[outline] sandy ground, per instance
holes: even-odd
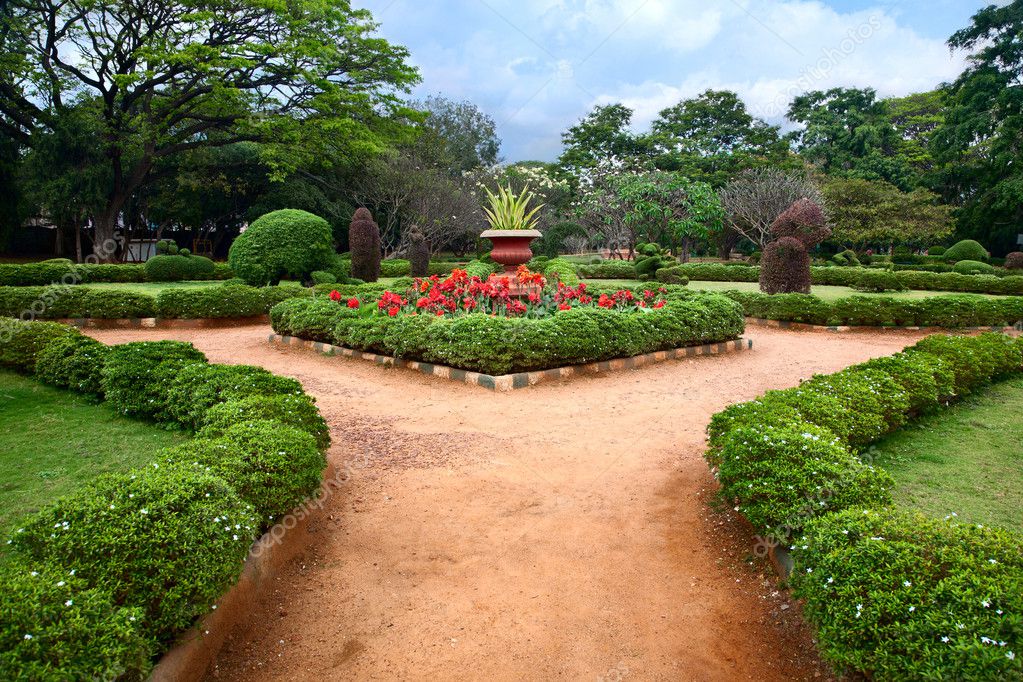
[[[93,334],[107,343],[164,338],[192,341],[215,362],[255,364],[301,380],[329,421],[335,442],[329,456],[351,476],[313,524],[314,542],[279,578],[276,589],[246,627],[238,627],[209,677],[219,680],[421,679],[760,680],[828,679],[828,669],[817,659],[809,632],[764,562],[753,560],[749,528],[729,511],[714,511],[713,480],[702,458],[705,427],[711,414],[729,404],[910,345],[921,335],[901,332],[834,334],[750,328],[754,352],[683,360],[501,394],[400,370],[268,345],[264,326],[209,331],[100,331]]]

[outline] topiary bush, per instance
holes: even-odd
[[[243,279],[250,285],[259,286],[278,283],[281,279],[307,280],[312,272],[329,269],[333,265],[334,255],[332,229],[326,220],[305,211],[286,209],[266,214],[252,223],[232,244],[229,253],[229,264],[236,277]]]
[[[333,284],[338,282],[337,277],[333,273],[326,271],[315,271],[311,273],[310,279],[314,285],[321,284]]]
[[[1014,252],[1007,254],[1004,267],[1009,270],[1023,270],[1023,252]]]
[[[171,341],[136,342],[110,347],[102,371],[102,389],[108,404],[120,413],[163,421],[171,420],[169,397],[170,390],[178,373],[186,366],[206,362],[206,357],[190,343]]]
[[[956,262],[953,269],[955,273],[966,275],[989,275],[995,273],[995,268],[988,264],[983,262],[972,260],[961,260]]]
[[[805,246],[795,237],[782,237],[768,244],[765,248],[760,275],[760,289],[767,294],[792,293],[802,293],[809,294],[811,290],[810,265],[810,257]]]
[[[636,272],[634,264],[630,261],[618,260],[604,260],[594,264],[581,266],[577,269],[580,277],[588,279],[636,279]]]
[[[265,529],[289,513],[318,489],[326,460],[312,436],[305,432],[276,421],[258,420],[237,423],[227,428],[220,437],[211,439],[199,438],[164,452],[169,462],[211,472],[227,481],[243,500],[253,506],[260,521],[260,529]]]
[[[550,279],[555,279],[568,286],[575,286],[580,282],[576,270],[576,266],[569,261],[563,258],[556,258],[547,262],[543,267],[543,273]]]
[[[170,282],[188,280],[209,280],[215,278],[215,265],[212,260],[201,256],[193,256],[183,250],[177,255],[158,255],[149,259],[144,266],[147,281],[158,282]]]
[[[320,450],[329,449],[331,439],[328,426],[316,407],[313,399],[307,395],[287,395],[255,395],[227,401],[213,406],[202,416],[201,428],[196,435],[201,438],[215,438],[221,436],[232,426],[238,423],[259,420],[271,420],[303,431],[313,436]]]
[[[946,247],[940,246],[933,246],[928,248],[927,253],[930,256],[937,257],[944,256],[947,250]]]
[[[945,251],[944,258],[948,263],[955,263],[959,261],[966,260],[978,261],[983,262],[987,261],[990,255],[986,249],[978,242],[973,240],[962,240]]]
[[[150,669],[150,644],[142,634],[143,611],[136,608],[119,608],[105,590],[92,588],[71,570],[53,565],[8,563],[0,568],[0,680],[143,680]]]
[[[659,283],[670,284],[682,286],[688,285],[690,279],[684,274],[684,270],[677,266],[672,267],[663,268],[656,271],[656,278]]]
[[[427,277],[430,273],[430,247],[422,233],[417,230],[410,235],[409,257],[410,265],[410,275],[414,277]]]
[[[202,424],[206,411],[219,403],[254,395],[304,395],[301,384],[293,379],[275,375],[260,367],[237,365],[207,364],[203,362],[182,366],[174,375],[167,389],[166,398],[169,416],[178,423],[191,430],[196,430]]]
[[[102,397],[102,370],[108,354],[108,346],[84,335],[70,335],[56,340],[44,347],[37,355],[35,372],[37,377],[44,383],[96,398]]]
[[[381,271],[381,242],[379,228],[368,209],[361,207],[354,213],[349,230],[349,241],[351,252],[351,276],[367,282],[375,282],[379,279]]]
[[[25,322],[10,319],[0,330],[0,367],[26,374],[35,374],[38,357],[48,346],[63,340],[82,336],[78,330],[62,324],[51,322]]]
[[[804,600],[804,616],[817,627],[817,638],[823,657],[844,673],[855,672],[876,680],[1006,680],[1023,678],[1020,652],[1020,615],[1023,611],[1023,557],[1017,536],[1009,532],[929,518],[921,514],[890,509],[853,509],[813,520],[806,528],[806,536],[796,543],[795,568],[791,580],[797,596]]]
[[[905,291],[906,287],[900,280],[894,272],[887,270],[879,270],[865,270],[860,273],[852,287],[859,291],[877,293],[888,291]]]
[[[14,549],[33,560],[55,564],[71,571],[89,587],[109,591],[115,604],[143,610],[141,625],[144,634],[165,645],[205,614],[237,577],[259,525],[251,509],[223,479],[190,467],[156,465],[132,472],[103,476],[41,510],[11,541]]]

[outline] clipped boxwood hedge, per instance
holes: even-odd
[[[795,388],[769,392],[757,400],[732,406],[711,418],[707,459],[719,478],[721,498],[744,514],[759,532],[762,546],[793,545],[795,565],[791,581],[816,632],[822,654],[841,671],[875,679],[1019,679],[1023,669],[1013,650],[1021,647],[1019,619],[1023,609],[1023,554],[1020,535],[996,530],[964,527],[949,519],[940,521],[890,508],[892,479],[860,454],[860,449],[919,414],[939,409],[951,400],[999,378],[1023,372],[1023,340],[991,333],[972,337],[930,336],[903,352],[812,379]]]
[[[688,294],[683,292],[670,297],[666,306],[658,310],[630,312],[583,308],[564,311],[543,319],[521,319],[472,314],[457,318],[360,316],[342,305],[321,299],[284,301],[271,311],[271,324],[278,334],[331,343],[353,349],[441,364],[456,368],[495,375],[544,369],[638,355],[672,348],[720,342],[738,338],[745,329],[741,309],[722,295],[710,294]]]
[[[165,422],[203,428],[200,436],[166,457],[150,466],[98,478],[29,518],[8,542],[13,553],[0,566],[0,679],[143,679],[153,660],[210,608],[239,574],[253,538],[273,520],[281,517],[318,491],[330,438],[326,423],[297,382],[256,368],[211,365],[189,344],[167,341],[104,346],[73,328],[53,323],[8,320],[3,329],[8,335],[0,348],[17,362],[9,365],[51,384],[85,394],[103,394],[117,410]]]
[[[26,286],[71,285],[97,283],[140,283],[152,280],[147,276],[145,264],[74,264],[69,261],[16,264],[0,264],[0,286]],[[203,257],[191,256],[200,262],[193,266],[197,276],[183,278],[188,279],[203,279],[226,280],[234,276],[227,263],[214,263]]]

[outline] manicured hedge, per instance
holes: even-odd
[[[264,315],[277,303],[290,297],[311,296],[311,290],[289,286],[255,288],[237,283],[188,289],[165,289],[155,296],[136,292],[61,286],[39,287],[0,287],[0,316],[41,319],[132,319],[158,317],[169,319],[235,318]]]
[[[938,296],[915,300],[875,296],[853,296],[829,302],[812,295],[796,294],[768,295],[755,292],[726,291],[725,295],[741,304],[746,315],[755,318],[823,325],[879,326],[933,326],[953,329],[980,326],[1012,326],[1023,320],[1023,297],[985,298],[971,296]]]
[[[578,272],[579,276],[585,279],[636,279],[636,272],[634,263],[630,261],[618,260],[606,260],[596,264],[578,266]]]
[[[317,491],[325,463],[323,451],[330,443],[327,425],[297,382],[256,368],[212,365],[190,344],[169,341],[103,346],[73,328],[54,323],[9,321],[4,328],[9,337],[0,347],[12,360],[10,366],[49,383],[85,394],[102,393],[116,410],[168,423],[203,428],[200,438],[163,454],[152,466],[100,477],[46,507],[11,536],[11,560],[0,563],[0,679],[144,679],[153,657],[165,651],[180,633],[205,614],[236,579],[255,535]]]
[[[901,353],[814,378],[793,389],[769,392],[757,400],[732,406],[711,418],[707,458],[719,478],[721,498],[749,518],[765,546],[792,545],[795,550],[794,587],[805,601],[807,618],[816,626],[822,654],[842,672],[877,679],[1018,679],[1023,672],[1020,662],[1007,654],[1020,646],[1019,614],[1023,613],[1023,557],[1019,536],[996,531],[968,528],[890,509],[892,478],[860,454],[860,449],[924,412],[937,410],[954,398],[999,378],[1023,372],[1023,342],[998,333],[973,337],[931,336]]]
[[[672,348],[736,339],[745,330],[740,308],[725,297],[713,294],[681,294],[669,297],[668,305],[659,310],[630,312],[579,308],[541,319],[521,319],[472,314],[457,318],[360,316],[342,305],[319,299],[286,301],[271,310],[271,324],[279,334],[332,343],[349,348],[430,362],[493,375],[535,370],[632,356]]]
[[[0,264],[0,286],[44,286],[56,284],[70,285],[96,283],[139,283],[148,281],[145,264],[74,264],[68,261],[18,264]],[[195,269],[203,271],[194,279],[208,279],[225,280],[234,277],[227,263],[214,263],[211,271],[205,263],[209,259],[191,256],[202,261]]]
[[[904,288],[915,290],[947,291],[966,293],[981,293],[999,295],[1023,295],[1023,276],[967,275],[952,272],[940,273],[906,270],[896,272],[895,276]],[[759,282],[760,267],[755,266],[712,264],[686,264],[673,268],[678,274],[688,277],[690,281]],[[865,272],[872,272],[876,270],[851,267],[815,267],[810,269],[814,285],[855,286]]]

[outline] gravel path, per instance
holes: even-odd
[[[896,352],[921,336],[903,332],[833,334],[750,327],[754,352],[690,359],[500,394],[399,370],[268,345],[265,326],[219,330],[90,332],[106,343],[169,338],[191,341],[216,362],[254,364],[301,380],[330,423],[335,443],[329,456],[352,475],[312,524],[314,542],[280,575],[276,591],[232,638],[209,676],[221,680],[429,679],[780,680],[828,678],[795,606],[784,597],[766,565],[751,560],[750,530],[732,514],[711,509],[712,478],[703,460],[704,430],[710,416],[724,406],[874,357]]]

